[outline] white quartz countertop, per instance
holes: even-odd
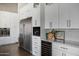
[[[79,42],[73,41],[71,41],[65,40],[65,43],[58,42],[52,41],[50,41],[42,39],[44,41],[50,42],[54,44],[61,45],[63,45],[61,44],[71,46],[78,47],[79,49]]]

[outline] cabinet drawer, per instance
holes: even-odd
[[[34,45],[31,47],[34,49],[40,50],[40,46]]]
[[[32,47],[32,51],[33,55],[40,56],[41,54],[41,48],[39,47]]]
[[[37,40],[33,39],[32,42],[41,42],[40,38],[39,40]]]
[[[40,39],[40,37],[36,36],[32,36],[33,39]]]
[[[35,42],[37,41],[33,41],[32,44],[33,45],[40,46],[41,45],[41,41]]]
[[[33,38],[32,42],[36,42],[40,43],[42,41],[40,40],[34,40]]]
[[[39,53],[41,52],[36,51],[33,51],[33,55],[38,56],[42,55]]]
[[[40,40],[40,38],[31,38],[34,40]]]

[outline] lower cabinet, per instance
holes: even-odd
[[[57,51],[53,50],[52,55],[53,56],[74,56],[76,55],[65,52],[61,50],[60,52],[59,50]]]
[[[62,56],[62,51],[60,47],[61,44],[53,43],[52,44],[52,56]]]
[[[40,51],[36,50],[33,50],[33,55],[36,56],[40,56]]]
[[[79,50],[79,47],[67,45],[68,44],[63,44],[56,42],[58,43],[54,42],[56,43],[52,42],[46,41],[40,39],[42,38],[34,36],[32,38],[32,54],[35,56],[79,56],[79,52],[78,54]]]
[[[40,56],[41,54],[41,41],[40,37],[34,36],[32,36],[32,54],[35,56]]]
[[[52,47],[52,56],[79,56],[79,52],[78,54],[79,51],[79,48],[72,46],[61,44],[55,44],[57,43],[54,44],[53,42]]]
[[[52,50],[52,55],[55,56],[62,56],[62,52],[58,50]]]

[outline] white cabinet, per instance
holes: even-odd
[[[69,46],[71,45],[60,44],[56,43],[58,44],[54,43],[52,45],[52,55],[55,56],[79,56],[79,52],[78,54],[79,50],[79,47]]]
[[[27,3],[29,4],[26,3],[24,4],[18,4],[18,17],[20,20],[25,19],[29,17],[32,17],[33,12],[32,14],[33,10],[33,6],[32,8],[33,4],[34,3]]]
[[[51,27],[52,28],[79,28],[79,23],[78,22],[79,16],[78,18],[79,14],[79,4],[77,3],[64,3],[56,4],[58,3],[54,3],[50,4],[47,4],[46,6],[46,3],[44,9],[45,7],[45,28],[49,28],[48,29]],[[32,18],[33,20],[32,23],[33,21],[32,25],[35,26],[40,26],[40,22],[41,24],[40,19],[40,4],[35,8],[34,7],[32,11],[33,13],[32,12],[33,16]]]
[[[71,3],[70,6],[70,16],[71,24],[71,28],[79,28],[79,3]]]
[[[58,4],[56,4],[52,3],[54,4],[49,4],[45,6],[45,28],[51,28],[49,27],[54,28],[58,28]]]
[[[37,6],[35,9],[33,6],[33,14],[32,21],[33,19],[32,23],[32,26],[40,26],[40,6]]]
[[[66,56],[67,48],[66,48],[61,44],[57,44],[56,46],[53,42],[52,47],[52,55],[55,56]]]
[[[52,55],[55,56],[62,56],[62,51],[54,48],[52,48],[53,50],[52,51]]]
[[[64,52],[63,51],[60,47],[62,46],[62,44],[56,43],[53,42],[52,45],[52,56],[62,56]]]
[[[45,6],[45,28],[51,28],[49,27],[54,28],[68,28],[66,29],[71,28],[79,28],[79,22],[78,24],[79,18],[79,4],[77,3],[63,3],[59,4],[53,3],[54,4],[49,4]]]
[[[40,37],[34,36],[32,36],[32,54],[36,56],[40,56],[41,54],[41,42]]]
[[[78,24],[79,18],[79,4],[75,3],[62,3],[64,4],[59,4],[59,28],[79,28],[79,22]]]
[[[69,20],[70,16],[69,7],[70,4],[66,3],[62,3],[60,4],[59,5],[59,28],[69,28],[70,26],[69,21],[70,23],[70,18]]]
[[[72,54],[70,55],[74,56],[79,56],[79,52],[78,54],[79,50],[79,47],[71,46],[66,45],[65,47],[68,48],[66,52],[67,52],[67,55]],[[69,53],[70,54],[68,54],[68,53]]]

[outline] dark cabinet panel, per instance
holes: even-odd
[[[50,42],[45,41],[41,41],[41,55],[44,56],[52,56],[52,43]]]
[[[0,37],[3,37],[10,36],[10,28],[0,28]]]

